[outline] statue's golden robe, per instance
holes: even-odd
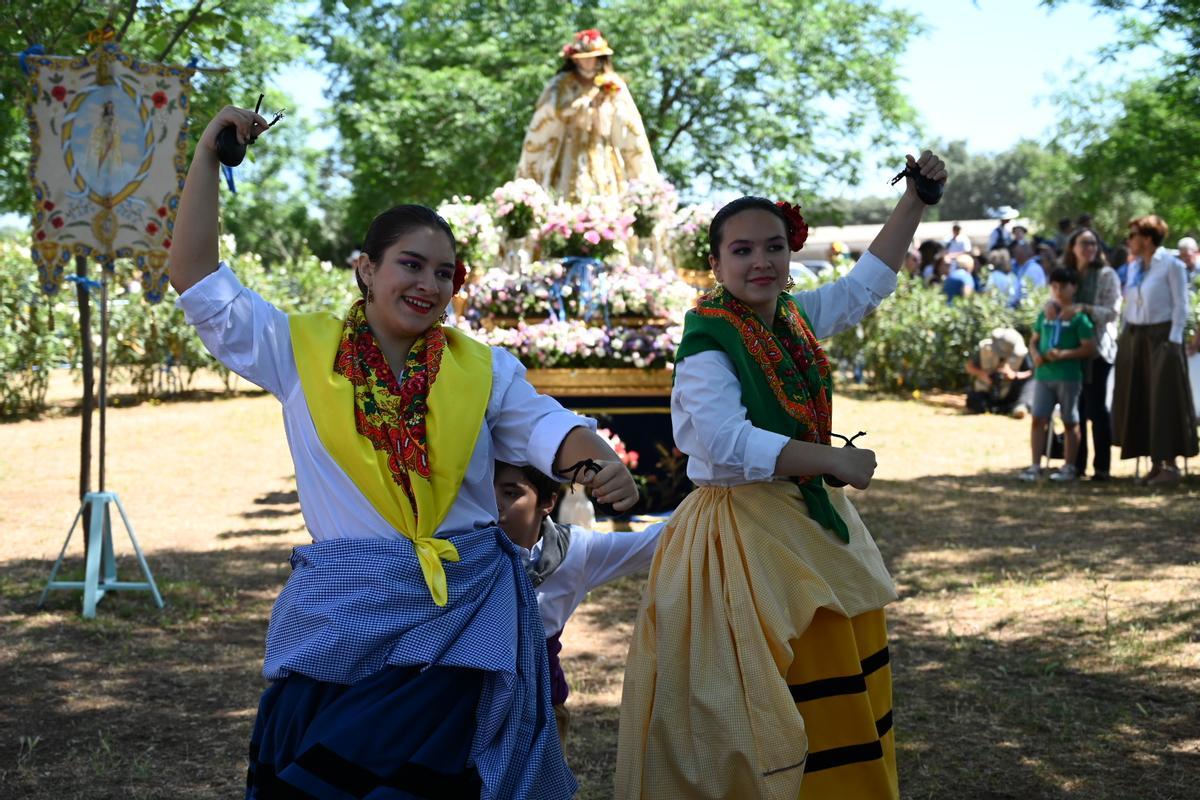
[[[548,190],[570,201],[579,202],[597,195],[619,197],[630,180],[656,179],[658,173],[640,115],[625,82],[614,73],[602,73],[618,87],[614,93],[583,82],[568,72],[560,72],[554,76],[543,91],[526,134],[516,177],[533,179]]]

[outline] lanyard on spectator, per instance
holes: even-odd
[[[1142,260],[1136,261],[1137,270],[1130,284],[1134,287],[1140,287],[1145,275],[1148,270],[1148,266],[1144,266]]]
[[[1144,302],[1144,297],[1140,287],[1150,267],[1150,263],[1139,258],[1134,264],[1137,270],[1130,282],[1130,288],[1137,288],[1136,304],[1140,312]]]
[[[1057,347],[1061,338],[1062,324],[1062,320],[1057,318],[1054,322],[1053,332],[1050,338],[1050,346],[1052,349]]]

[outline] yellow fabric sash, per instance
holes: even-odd
[[[356,430],[354,387],[347,379],[332,370],[345,322],[326,312],[289,316],[292,346],[304,395],[317,432],[324,447],[385,520],[399,533],[412,541],[433,600],[438,606],[446,605],[448,593],[443,560],[457,562],[460,556],[452,543],[434,536],[457,497],[482,425],[491,389],[492,371],[490,348],[454,328],[444,328],[447,340],[437,377],[429,391],[426,421],[430,461],[430,479],[408,471],[418,508],[414,509],[401,487],[393,480],[387,465],[387,455],[377,450]]]

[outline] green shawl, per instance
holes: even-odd
[[[742,389],[741,399],[752,425],[792,438],[826,445],[830,443],[832,387],[832,374],[826,356],[812,332],[808,317],[788,293],[779,295],[774,322],[770,330],[752,310],[720,286],[700,298],[695,308],[686,314],[682,339],[676,354],[676,362],[703,351],[716,350],[724,352],[734,364]],[[831,504],[823,479],[819,475],[796,479],[811,518],[846,542],[850,541],[847,525]]]

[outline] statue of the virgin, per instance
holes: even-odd
[[[575,33],[574,40],[562,48],[563,65],[543,90],[525,137],[516,177],[533,179],[552,193],[572,202],[585,201],[595,196],[621,197],[629,180],[652,180],[658,173],[640,115],[624,80],[613,71],[611,60],[613,51],[599,31],[593,28]]]

